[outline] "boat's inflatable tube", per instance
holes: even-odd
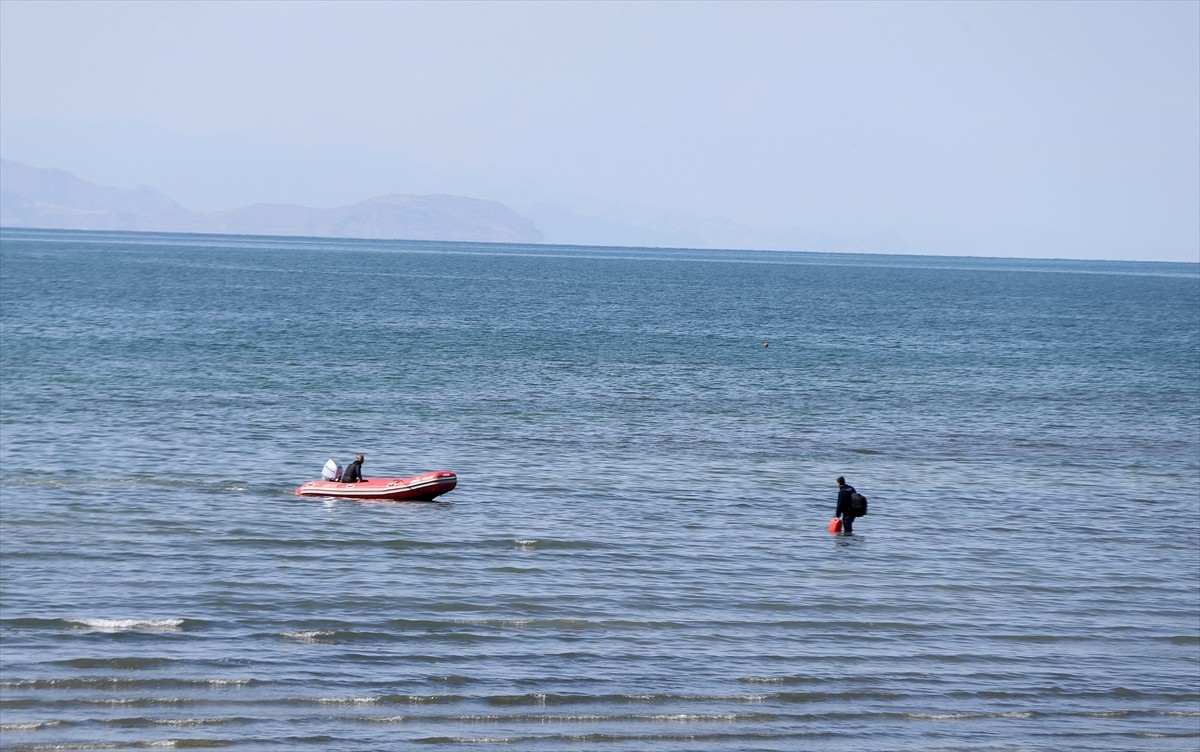
[[[456,474],[447,470],[440,470],[406,478],[375,478],[355,483],[346,483],[324,480],[307,482],[295,490],[296,496],[309,497],[331,497],[368,500],[388,500],[427,501],[453,490],[457,484]]]

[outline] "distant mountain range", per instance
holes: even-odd
[[[148,186],[127,189],[97,185],[64,170],[41,168],[8,159],[0,159],[0,226],[66,229],[92,229],[361,238],[691,248],[818,250],[834,252],[908,252],[904,238],[893,232],[867,232],[844,237],[797,227],[777,229],[752,228],[728,220],[630,204],[600,203],[583,206],[542,202],[510,207],[500,202],[442,194],[420,195],[387,194],[336,208],[316,208],[294,204],[259,204],[223,211],[192,211],[159,190]]]
[[[0,226],[69,229],[101,229],[357,238],[539,243],[545,238],[532,221],[498,202],[448,195],[383,195],[348,206],[324,209],[295,205],[259,204],[229,211],[211,212],[189,211],[158,190],[147,187],[124,189],[95,185],[62,170],[40,168],[0,158]]]

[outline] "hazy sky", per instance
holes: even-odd
[[[895,231],[907,238],[909,252],[1200,260],[1200,3],[1194,2],[661,2],[71,2],[0,0],[0,115],[3,156],[21,159],[20,122],[46,121],[108,126],[138,122],[188,138],[259,144],[278,155],[325,154],[311,176],[248,166],[238,185],[261,201],[314,201],[299,185],[322,184],[326,203],[357,201],[382,192],[463,194],[509,202],[620,200],[767,228],[804,227],[824,232]],[[100,162],[131,155],[77,156],[65,144],[57,166],[93,179],[104,177]],[[408,169],[375,176],[361,166],[382,155]],[[231,165],[223,172],[188,175],[196,184],[217,181],[237,172]],[[195,200],[218,204],[216,183],[197,187]],[[172,191],[149,172],[124,177]],[[998,237],[1012,252],[997,254]]]

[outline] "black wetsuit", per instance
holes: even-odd
[[[343,473],[341,480],[344,483],[351,483],[367,480],[362,477],[361,470],[362,461],[355,460],[349,464]]]
[[[835,516],[841,517],[843,525],[842,531],[845,535],[852,533],[853,521],[855,517],[851,500],[851,496],[855,491],[854,487],[847,484],[841,487],[838,494]]]

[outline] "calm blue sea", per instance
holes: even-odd
[[[1200,265],[4,230],[0,234],[0,745],[4,750],[190,748],[333,751],[479,748],[646,751],[1200,750]],[[362,451],[367,477],[453,469],[460,486],[434,503],[360,503],[295,497],[294,488]],[[870,498],[871,510],[848,538],[827,533],[839,474]]]

